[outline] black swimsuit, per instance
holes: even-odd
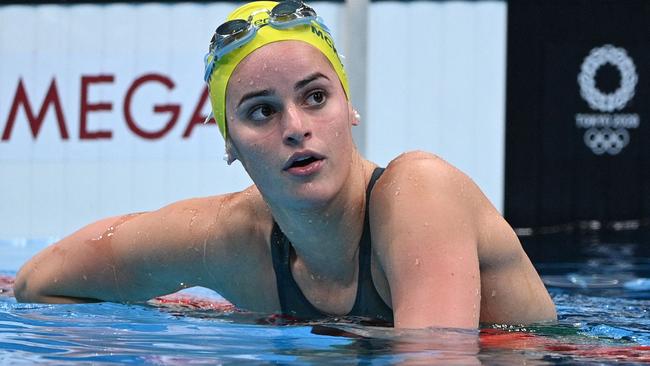
[[[278,225],[274,222],[271,239],[272,256],[282,313],[300,319],[320,319],[330,317],[318,310],[307,300],[295,281],[291,272],[291,258],[295,256],[295,251],[287,237],[282,232]],[[369,208],[370,194],[375,182],[383,172],[384,168],[375,168],[366,191],[366,206],[363,232],[360,241],[358,287],[354,305],[348,316],[355,316],[377,320],[381,322],[393,324],[393,313],[391,309],[383,300],[378,293],[372,281],[371,268],[371,238],[369,220]]]

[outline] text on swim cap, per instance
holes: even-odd
[[[339,57],[338,52],[335,47],[334,44],[333,40],[324,32],[316,27],[312,24],[311,27],[311,31],[317,36],[327,43],[327,44],[334,52],[338,59],[340,63],[341,61]]]

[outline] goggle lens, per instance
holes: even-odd
[[[236,19],[224,23],[216,29],[216,33],[220,36],[233,36],[242,31],[248,28],[251,24],[247,21],[242,19]]]
[[[236,19],[224,23],[219,26],[216,30],[215,34],[212,39],[211,44],[211,50],[217,47],[223,47],[228,44],[240,38],[245,35],[249,32],[251,27],[251,23],[245,20],[241,19]]]
[[[299,9],[300,9],[305,5],[301,2],[293,1],[284,1],[275,6],[271,11],[270,16],[273,18],[278,19],[290,16],[296,17],[295,16]]]

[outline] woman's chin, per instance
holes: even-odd
[[[328,205],[334,197],[334,193],[331,186],[328,187],[312,182],[299,185],[295,185],[285,192],[285,200],[284,204],[295,208],[312,209],[317,209]]]
[[[308,195],[310,196],[304,195],[299,196],[294,196],[290,204],[288,204],[292,207],[302,209],[317,209],[322,208],[327,206],[330,201],[322,196]]]

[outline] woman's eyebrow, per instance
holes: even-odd
[[[329,80],[329,78],[323,74],[319,72],[314,72],[316,73],[311,74],[302,80],[297,82],[294,87],[294,91],[298,91],[313,81],[319,78],[324,78],[328,80]]]
[[[241,98],[237,106],[238,107],[242,105],[246,100],[262,96],[267,96],[275,94],[275,90],[271,89],[264,89],[266,90],[255,91],[247,93]]]
[[[320,78],[324,78],[328,80],[330,79],[320,72],[316,72],[311,74],[302,80],[298,81],[294,86],[294,91],[297,91],[303,88],[310,83]],[[244,94],[238,103],[237,107],[241,106],[243,103],[249,99],[262,96],[267,96],[275,94],[275,90],[271,89],[266,89],[264,90],[254,91]]]

